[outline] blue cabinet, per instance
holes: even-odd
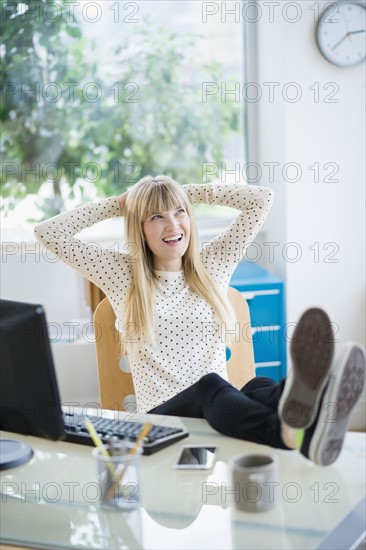
[[[267,376],[279,381],[286,376],[286,345],[284,284],[282,280],[255,263],[243,261],[237,267],[230,281],[230,285],[240,291],[247,300],[250,312],[255,363],[257,376]]]

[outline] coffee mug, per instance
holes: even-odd
[[[255,454],[249,455],[237,455],[231,458],[228,464],[231,475],[231,480],[233,484],[233,493],[235,500],[235,505],[238,510],[248,512],[260,512],[269,510],[275,506],[279,483],[278,457],[271,455]]]

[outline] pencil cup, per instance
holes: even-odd
[[[238,510],[246,512],[263,512],[272,509],[276,504],[276,499],[279,483],[278,457],[271,455],[258,454],[256,455],[239,455],[235,456],[230,460],[228,465],[230,470],[233,487],[233,492],[235,499],[235,505]]]
[[[98,481],[100,500],[100,505],[126,510],[131,510],[139,507],[140,503],[140,456],[143,450],[140,448],[135,452],[131,452],[132,445],[127,446],[124,444],[119,446],[114,444],[95,448],[92,453],[97,462]],[[107,450],[108,456],[105,455]]]

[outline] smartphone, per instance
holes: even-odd
[[[192,470],[202,469],[206,470],[211,468],[215,462],[217,451],[217,447],[208,445],[188,445],[181,448],[175,464],[174,463],[174,468],[179,469],[188,469]]]

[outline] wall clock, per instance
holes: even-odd
[[[365,61],[366,57],[366,6],[360,2],[354,1],[339,1],[328,5],[319,19],[316,31],[316,36],[319,49],[325,58],[330,62],[341,67],[351,67]]]

